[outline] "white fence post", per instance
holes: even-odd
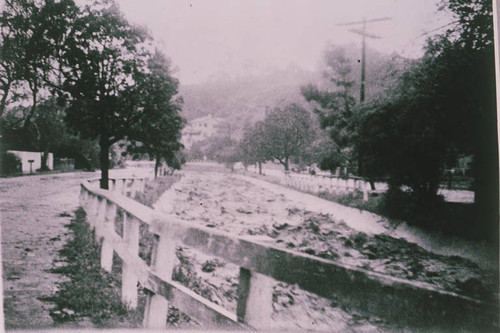
[[[102,234],[103,238],[101,248],[101,267],[108,272],[112,272],[113,256],[113,249],[112,242],[108,239],[107,234],[114,233],[114,225],[117,213],[117,208],[115,204],[110,202],[103,198],[104,205],[105,209],[105,213],[104,220],[101,226],[98,227],[98,229],[102,229]]]
[[[123,194],[127,197],[131,197],[131,195],[132,187],[130,186],[133,181],[132,179],[124,179],[123,186],[124,184],[124,189]]]
[[[124,262],[122,266],[122,301],[128,309],[136,309],[137,305],[138,293],[137,288],[138,278],[133,269],[130,265]],[[139,248],[139,221],[134,217],[130,216],[125,212],[123,212],[123,238],[127,245],[129,251],[133,256],[138,256]]]
[[[163,297],[155,294],[148,296],[146,306],[143,325],[149,329],[165,329],[166,325],[168,310],[169,305],[167,300]]]
[[[371,189],[370,185],[368,181],[365,181],[364,184],[362,191],[363,189],[363,201],[366,202],[369,200],[369,190]]]
[[[138,297],[138,293],[137,289],[138,279],[132,266],[128,263],[124,261],[122,265],[122,292],[121,296],[122,302],[127,308],[133,310],[137,308]]]
[[[254,272],[242,267],[240,269],[238,295],[237,313],[238,321],[245,323],[256,329],[267,329],[272,328],[273,296],[273,291],[275,280],[267,276]]]
[[[89,200],[88,206],[88,210],[86,211],[87,215],[87,219],[92,229],[94,229],[96,221],[98,208],[98,199],[96,195],[92,193],[89,193],[89,197],[88,202]]]
[[[151,265],[158,276],[167,281],[171,281],[175,261],[176,253],[176,246],[175,239],[169,234],[165,233],[160,236],[155,242],[152,256],[153,260]]]
[[[161,278],[166,281],[171,281],[176,254],[176,250],[175,241],[167,229],[160,237],[155,239],[152,256],[152,261],[151,265],[155,273]],[[163,297],[158,295],[154,295],[147,298],[149,306],[146,307],[145,320],[145,326],[148,328],[165,328],[168,311],[168,301]]]
[[[95,214],[94,225],[93,226],[96,231],[96,239],[100,239],[98,238],[101,237],[101,231],[100,229],[105,220],[106,208],[106,199],[102,197],[100,197],[96,195],[96,209]]]
[[[125,195],[126,189],[126,181],[128,180],[124,179],[121,179],[119,183],[120,183],[119,193],[123,195]]]

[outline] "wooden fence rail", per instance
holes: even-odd
[[[491,319],[497,314],[495,306],[470,298],[437,289],[424,283],[411,282],[300,253],[278,248],[246,238],[195,225],[172,216],[162,215],[124,195],[143,188],[147,179],[111,179],[110,191],[99,189],[95,181],[81,183],[80,202],[87,214],[88,222],[102,241],[101,254],[101,265],[106,271],[111,271],[114,252],[122,259],[122,301],[129,308],[136,308],[138,295],[137,282],[149,291],[143,324],[148,328],[165,328],[169,302],[208,327],[272,329],[273,287],[277,280],[296,285],[301,288],[327,298],[336,300],[338,304],[384,318],[393,324],[405,327],[437,327],[463,329],[482,327],[490,327]],[[176,245],[183,245],[223,259],[240,267],[237,311],[232,313],[198,295],[172,279]],[[150,266],[139,256],[139,226],[144,223],[155,238]],[[123,219],[123,231],[121,236],[115,232],[114,223],[119,210]]]

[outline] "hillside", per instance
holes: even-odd
[[[267,75],[214,81],[201,84],[181,86],[180,93],[184,100],[183,115],[188,121],[211,114],[217,117],[226,118],[231,125],[235,134],[241,131],[244,127],[264,118],[266,110],[270,110],[278,106],[282,106],[292,103],[307,104],[300,93],[300,87],[308,83],[317,81],[318,76],[316,73],[304,71],[297,68],[277,71]]]
[[[311,83],[327,90],[335,89],[331,82],[325,79],[321,72],[306,71],[296,66],[291,66],[287,68],[259,76],[232,78],[228,74],[221,73],[218,78],[201,84],[180,86],[180,95],[184,98],[183,115],[188,121],[211,114],[216,117],[226,118],[227,122],[223,127],[228,129],[233,138],[238,138],[245,127],[263,119],[267,110],[293,103],[299,103],[308,109],[312,109],[301,95],[300,90],[302,86]],[[395,55],[388,55],[367,49],[367,69],[366,94],[368,98],[392,86],[401,70],[407,67],[409,62],[405,59]],[[341,46],[345,51],[345,55],[350,59],[351,77],[355,83],[352,89],[353,96],[359,98],[360,63],[358,62],[361,51],[355,44]],[[325,58],[329,54],[330,44],[325,50]],[[326,67],[324,60],[322,67]]]

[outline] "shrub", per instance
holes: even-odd
[[[2,152],[1,154],[0,152],[0,173],[3,175],[13,174],[14,173],[21,172],[21,162],[19,158],[15,155],[11,153],[6,152]]]

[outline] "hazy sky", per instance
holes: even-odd
[[[233,75],[255,74],[274,68],[282,68],[294,64],[305,69],[316,69],[320,63],[322,52],[328,42],[339,44],[352,43],[361,44],[361,37],[347,30],[353,27],[337,26],[338,23],[392,16],[392,20],[368,24],[366,30],[383,38],[367,40],[369,47],[390,53],[394,51],[409,57],[419,57],[425,38],[417,36],[448,23],[450,18],[437,12],[437,0],[300,0],[167,0],[119,0],[120,7],[130,21],[147,26],[162,49],[172,60],[182,84],[202,82],[215,73],[227,73]]]

